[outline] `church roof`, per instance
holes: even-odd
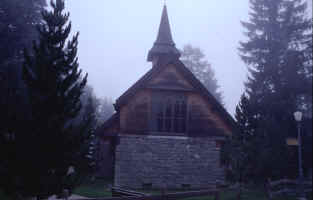
[[[152,61],[154,56],[159,55],[173,55],[176,57],[180,57],[180,53],[178,49],[177,49],[173,40],[170,26],[169,21],[167,9],[166,5],[164,5],[158,34],[157,39],[154,44],[148,55],[148,61]]]
[[[101,126],[96,129],[96,135],[101,137],[103,136],[105,137],[116,136],[116,133],[112,132],[106,132],[105,130],[111,127],[113,124],[118,123],[119,117],[118,113],[114,113],[111,117],[104,122]]]
[[[182,74],[190,83],[196,91],[206,99],[213,106],[213,110],[220,114],[223,119],[234,129],[232,130],[237,130],[237,126],[235,121],[229,113],[225,109],[209,91],[205,87],[185,65],[179,60],[180,54],[176,48],[172,36],[168,18],[167,9],[165,5],[164,7],[160,27],[159,33],[156,41],[153,47],[149,52],[148,61],[152,61],[154,56],[160,56],[165,55],[168,57],[174,56],[175,59],[166,59],[162,58],[163,62],[159,62],[153,67],[144,75],[133,85],[124,93],[116,100],[116,104],[114,104],[116,111],[119,113],[120,108],[128,103],[131,99],[140,90],[148,87],[149,80],[151,80],[163,71],[167,66],[171,65],[175,66],[176,70]],[[113,120],[117,118],[114,115],[110,121],[115,121]]]
[[[207,99],[207,101],[211,103],[213,106],[214,111],[216,111],[221,114],[222,117],[231,125],[234,130],[237,130],[237,126],[235,121],[233,118],[217,100],[207,89],[183,63],[179,60],[174,60],[176,61],[168,61],[167,63],[163,63],[152,68],[133,85],[123,94],[116,100],[115,108],[118,111],[120,107],[124,105],[140,90],[146,88],[147,84],[152,78],[157,76],[163,69],[165,67],[166,67],[171,64],[175,66],[177,70],[183,74],[183,75],[203,97]]]

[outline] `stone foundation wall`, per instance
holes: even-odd
[[[120,142],[116,149],[115,172],[115,186],[118,186],[135,189],[139,189],[145,186],[149,186],[153,188],[166,188],[171,189],[188,188],[193,189],[206,188],[214,186],[216,180],[224,180],[224,170],[220,163],[220,150],[216,146],[216,140],[222,138],[196,138],[180,137],[158,136],[135,136],[121,135]]]

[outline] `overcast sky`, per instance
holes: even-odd
[[[89,83],[94,89],[97,95],[101,97],[110,97],[114,101],[136,81],[151,68],[151,64],[146,61],[147,55],[156,38],[161,16],[162,8],[164,4],[164,0],[114,0],[110,1],[104,0],[66,0],[67,8],[70,12],[74,31],[80,31],[79,46],[79,55],[80,67],[89,74]],[[174,40],[178,48],[182,48],[186,44],[190,44],[203,50],[216,73],[216,77],[223,92],[227,110],[233,114],[236,106],[243,91],[243,84],[247,77],[246,67],[239,57],[238,52],[239,41],[245,39],[240,21],[248,19],[249,5],[247,0],[167,0],[168,13]]]

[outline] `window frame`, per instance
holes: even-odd
[[[151,104],[152,104],[151,115],[151,131],[153,134],[164,135],[187,135],[188,109],[187,96],[185,93],[177,92],[154,92],[153,96]],[[178,109],[176,109],[176,105],[178,105]]]

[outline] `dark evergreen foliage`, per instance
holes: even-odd
[[[78,139],[83,139],[86,141],[77,141],[77,145],[81,145],[80,151],[80,155],[82,155],[82,160],[76,158],[77,164],[75,165],[77,170],[80,174],[77,174],[76,179],[76,183],[72,187],[78,185],[82,183],[86,180],[86,175],[91,175],[95,173],[96,167],[96,142],[97,142],[96,138],[95,131],[97,127],[97,110],[98,106],[97,102],[97,98],[95,97],[91,87],[87,85],[84,90],[84,92],[81,96],[82,108],[79,113],[77,117],[73,121],[74,128],[73,132],[77,136],[84,136],[80,137],[73,138],[73,140]],[[76,147],[79,149],[79,146]]]
[[[272,113],[275,109],[280,112],[276,114],[282,117],[276,116],[278,118],[290,116],[301,105],[296,101],[303,95],[311,94],[310,79],[305,77],[311,76],[307,69],[313,67],[304,64],[308,61],[305,57],[305,49],[312,45],[307,39],[312,31],[312,27],[310,21],[306,16],[306,4],[301,0],[292,1],[288,0],[279,0],[275,1],[263,0],[260,1],[250,0],[252,11],[250,14],[250,22],[242,22],[247,31],[246,34],[249,38],[247,42],[241,42],[240,50],[242,59],[249,67],[250,75],[248,82],[246,83],[247,93],[251,101],[259,105],[259,107],[265,106],[265,109],[257,109],[265,114]],[[283,115],[280,111],[284,111]]]
[[[89,154],[92,138],[95,109],[89,99],[84,112],[80,113],[82,107],[81,98],[87,79],[87,75],[82,78],[82,72],[79,68],[77,56],[78,34],[74,36],[72,40],[68,40],[71,29],[71,23],[68,23],[69,14],[64,14],[64,0],[51,1],[52,11],[43,11],[43,23],[38,26],[39,42],[34,42],[32,54],[25,50],[25,60],[23,70],[23,78],[27,86],[30,111],[29,117],[22,123],[15,124],[15,130],[6,134],[6,137],[1,138],[1,153],[0,172],[4,173],[0,180],[0,187],[10,194],[24,197],[35,196],[41,198],[62,193],[63,189],[71,189],[81,182],[82,177],[90,171],[92,163]],[[75,169],[74,173],[67,173],[74,171],[68,169]]]
[[[0,62],[0,66],[5,62],[12,58],[17,57],[21,58],[22,54],[23,48],[32,46],[31,45],[32,40],[36,39],[37,35],[35,27],[35,23],[36,24],[40,23],[41,17],[41,12],[46,4],[46,0],[30,0],[26,1],[16,0],[1,0],[0,5]]]
[[[238,132],[234,133],[232,137],[227,139],[225,144],[222,149],[222,159],[225,164],[232,168],[227,169],[226,174],[229,181],[236,182],[248,182],[250,178],[251,174],[251,170],[255,167],[251,161],[253,158],[253,152],[251,151],[253,146],[256,145],[251,139],[255,136],[254,127],[256,123],[251,115],[252,108],[250,106],[249,101],[246,95],[242,95],[241,100],[239,104],[236,109],[235,117],[238,124]]]
[[[247,164],[251,166],[247,172],[253,181],[262,181],[269,177],[274,178],[280,178],[291,174],[298,169],[288,168],[288,152],[286,144],[286,138],[296,131],[293,113],[299,109],[306,113],[309,113],[308,106],[310,103],[306,100],[312,97],[312,62],[307,49],[312,48],[312,40],[307,40],[312,33],[311,22],[306,15],[307,4],[300,0],[289,1],[291,0],[250,0],[251,8],[250,17],[250,21],[242,23],[246,30],[248,40],[240,43],[240,54],[243,61],[247,64],[250,74],[246,86],[246,95],[242,99],[236,110],[236,117],[242,134],[249,139],[242,146],[241,152],[245,152],[247,160],[243,161]],[[234,143],[242,141],[240,137],[234,135]]]
[[[31,46],[32,41],[38,38],[36,31],[35,25],[41,22],[41,12],[46,4],[46,0],[33,0],[29,1],[13,0],[1,0],[0,3],[0,93],[1,91],[0,100],[0,110],[1,114],[0,119],[0,134],[8,131],[11,129],[10,124],[16,123],[16,121],[25,117],[25,113],[27,113],[25,97],[25,88],[21,80],[21,66],[23,54],[23,48]]]
[[[81,154],[86,156],[78,167],[81,168],[78,170],[84,173],[78,176],[78,180],[77,185],[85,181],[85,175],[94,175],[97,169],[96,167],[97,151],[97,139],[95,133],[95,131],[98,125],[97,111],[99,107],[98,100],[93,91],[93,88],[89,85],[85,85],[84,92],[81,96],[82,108],[79,113],[77,117],[75,118],[73,122],[75,125],[75,131],[80,135],[85,133],[89,133],[87,138],[87,142],[81,150]],[[86,154],[87,151],[87,156]]]

